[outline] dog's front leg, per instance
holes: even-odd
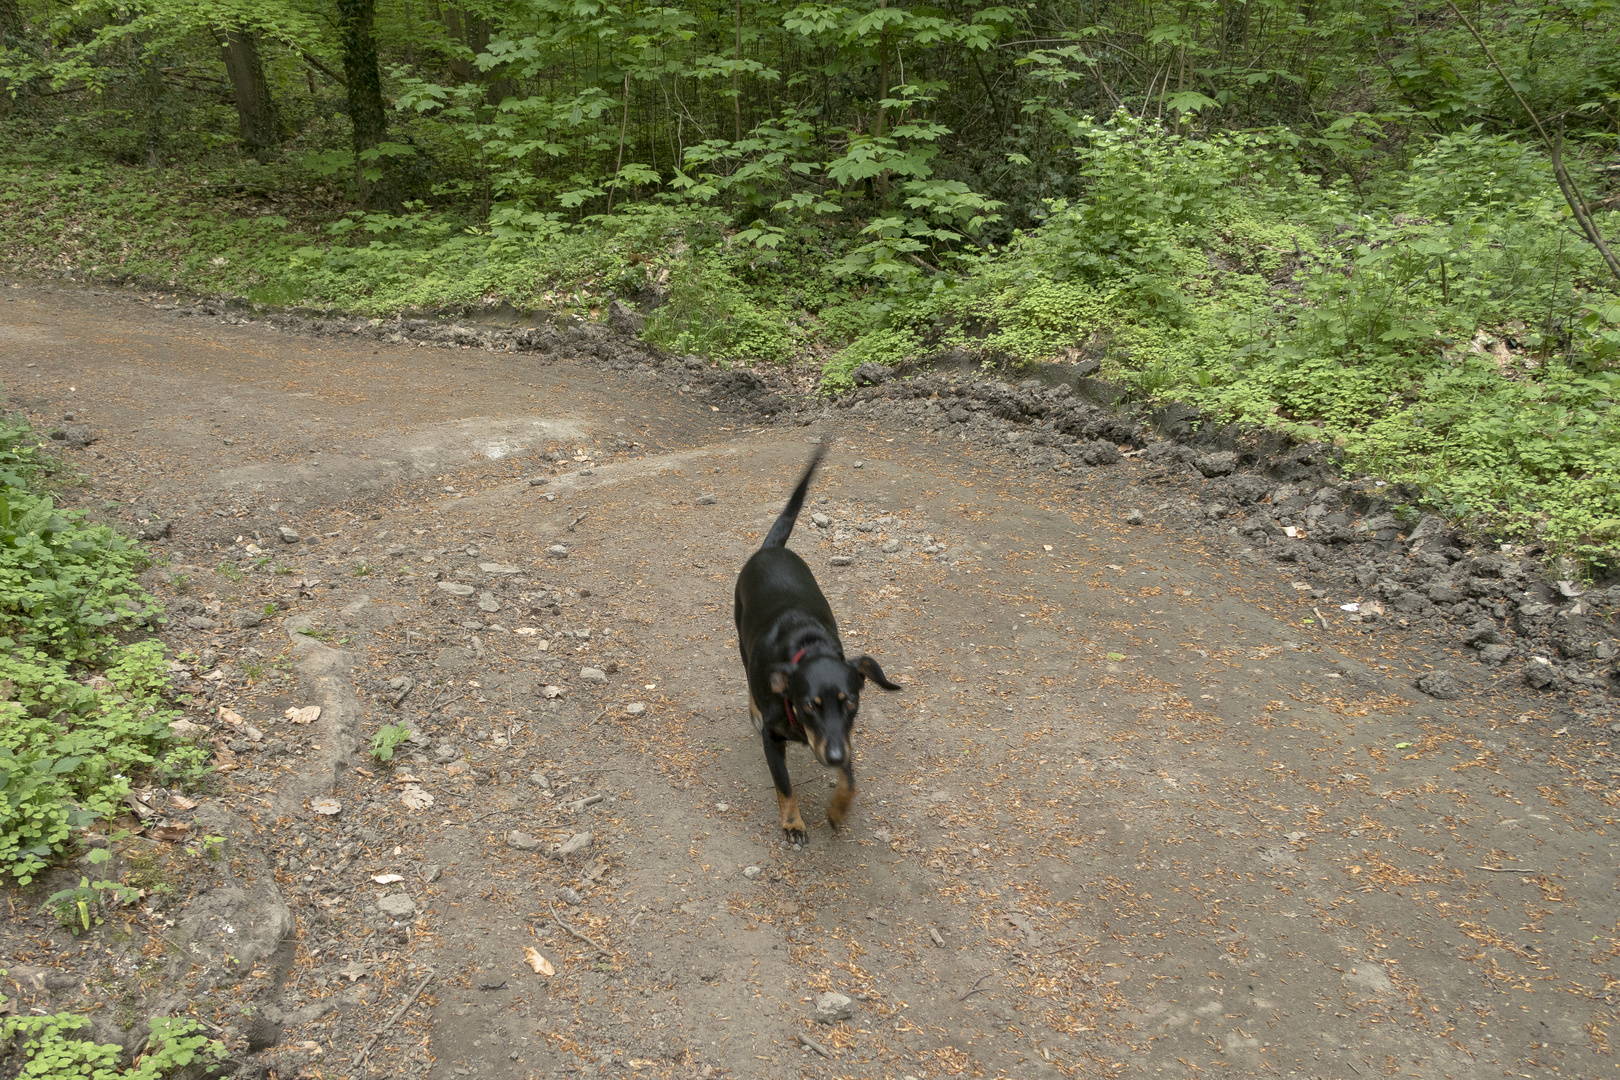
[[[856,791],[853,780],[852,765],[846,761],[845,765],[838,773],[836,790],[827,805],[827,817],[832,828],[836,830],[842,828],[849,806],[855,795]]]
[[[806,845],[808,837],[785,761],[785,741],[766,730],[763,736],[765,756],[778,797],[781,824],[785,837],[789,843]]]

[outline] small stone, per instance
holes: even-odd
[[[599,668],[587,666],[580,669],[579,676],[582,680],[590,682],[606,683],[608,679],[606,672]]]
[[[1421,676],[1416,682],[1417,689],[1430,696],[1444,700],[1455,700],[1462,696],[1463,688],[1452,675],[1443,671],[1434,671]]]
[[[644,703],[638,702],[633,702],[624,706],[624,713],[629,716],[642,716],[646,711],[646,707]]]
[[[436,586],[441,590],[449,594],[459,597],[466,597],[472,595],[474,591],[473,586],[451,581],[439,581]]]
[[[546,549],[549,556],[556,558],[567,558],[569,554],[569,549],[565,546],[561,544],[553,544]]]
[[[1127,524],[1132,525],[1143,525],[1145,520],[1141,510],[1132,509],[1126,514],[1124,519]]]
[[[479,569],[485,573],[496,575],[513,575],[520,572],[519,567],[513,564],[497,563],[479,563]]]
[[[614,331],[632,337],[640,334],[645,327],[645,317],[620,300],[616,299],[609,304],[608,321]]]
[[[583,896],[573,888],[564,886],[558,889],[555,894],[558,899],[570,906],[579,906],[583,901]]]
[[[529,486],[542,486],[549,483],[549,479],[546,477],[537,476],[535,477],[530,477],[527,482]]]
[[[1234,452],[1224,451],[1202,455],[1193,464],[1203,476],[1212,478],[1219,476],[1229,475],[1236,469],[1237,461],[1237,456]]]
[[[543,686],[540,691],[541,696],[548,700],[554,700],[563,696],[566,691],[562,686],[548,684]]]
[[[864,461],[857,461],[852,464],[852,467],[856,469],[860,469],[864,467]]]
[[[583,832],[573,836],[559,847],[557,854],[561,856],[568,856],[589,849],[593,842],[593,834],[589,832]]]
[[[477,607],[482,611],[490,613],[496,612],[500,610],[500,605],[497,599],[492,592],[484,591],[479,593],[477,603]]]
[[[265,616],[260,612],[236,612],[231,619],[232,625],[239,629],[245,629],[257,627],[263,623]]]
[[[421,875],[421,880],[425,883],[433,883],[439,880],[442,875],[442,867],[437,864],[428,864],[422,868]]]
[[[885,553],[895,553],[899,551],[901,547],[901,542],[897,539],[889,539],[881,545],[881,550]]]
[[[1522,677],[1525,684],[1534,690],[1544,690],[1554,687],[1558,681],[1558,676],[1556,672],[1550,665],[1533,661],[1523,669]]]
[[[816,1022],[826,1024],[836,1023],[850,1018],[854,1011],[854,1004],[851,998],[839,993],[827,992],[817,996],[814,1009],[813,1017]]]
[[[457,760],[460,756],[460,752],[453,744],[446,742],[441,742],[434,747],[433,754],[434,759],[437,763],[444,764]]]
[[[609,660],[602,665],[603,671],[610,676],[618,673],[620,667],[617,661]]]
[[[217,625],[214,620],[201,616],[192,616],[185,620],[188,627],[195,630],[208,630],[216,628]]]
[[[392,918],[399,919],[407,918],[413,915],[416,909],[415,901],[410,895],[403,893],[397,893],[384,896],[377,901],[377,906],[380,912]]]
[[[301,538],[298,531],[288,526],[283,525],[277,527],[277,533],[282,542],[290,544],[297,543]]]
[[[513,830],[508,833],[506,839],[509,846],[517,850],[530,851],[540,848],[542,843],[530,834],[519,830]]]
[[[847,555],[836,555],[831,557],[830,564],[835,567],[842,567],[851,565],[853,558]]]
[[[548,777],[542,772],[536,772],[530,775],[529,780],[533,785],[542,790],[551,790],[552,786]]]
[[[403,556],[406,550],[404,545],[396,544],[388,546],[385,550],[385,555],[389,557],[398,557]]]
[[[695,501],[695,505],[702,506],[713,505],[717,503],[717,497],[713,495],[699,496]]]
[[[1504,643],[1497,645],[1488,645],[1479,649],[1479,659],[1486,664],[1494,665],[1502,663],[1509,659],[1512,655],[1512,648]]]
[[[817,512],[811,514],[812,525],[823,528],[830,526],[831,520],[829,516],[823,513]]]
[[[759,866],[752,865],[747,867],[743,871],[743,875],[750,880],[755,879],[761,876],[763,872]]]

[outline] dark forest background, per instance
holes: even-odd
[[[15,272],[80,275],[373,315],[496,304],[596,319],[614,297],[642,307],[650,341],[725,363],[814,364],[833,389],[862,361],[892,362],[962,347],[999,360],[1095,360],[1139,397],[1193,400],[1212,418],[1275,425],[1339,443],[1354,468],[1419,485],[1430,503],[1475,524],[1604,562],[1620,543],[1620,458],[1614,412],[1620,339],[1614,212],[1620,205],[1620,6],[1613,0],[1526,4],[1367,0],[1087,0],[1009,5],[892,2],[647,4],[536,0],[454,6],[429,0],[155,0],[133,3],[0,0],[0,260]]]

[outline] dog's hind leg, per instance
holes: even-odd
[[[850,804],[857,793],[853,783],[852,768],[847,765],[837,773],[837,787],[826,808],[829,825],[836,830],[842,828]]]
[[[807,844],[808,835],[785,763],[785,746],[783,741],[772,738],[768,732],[764,737],[765,755],[778,798],[781,824],[785,837],[789,843]]]

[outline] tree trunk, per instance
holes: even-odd
[[[474,13],[461,8],[449,7],[444,10],[444,21],[451,38],[468,49],[475,57],[487,49],[492,27],[490,21]],[[455,56],[450,59],[451,71],[459,83],[474,82],[476,71],[469,57]]]
[[[247,30],[215,30],[228,76],[231,82],[239,121],[239,134],[242,141],[256,156],[261,156],[279,142],[274,104],[257,47],[256,34]]]
[[[8,35],[21,38],[23,31],[23,19],[19,0],[0,0],[0,42]]]
[[[393,185],[389,182],[387,160],[366,161],[361,156],[383,142],[386,132],[386,116],[381,91],[376,42],[374,34],[375,0],[336,0],[344,52],[345,87],[352,129],[352,144],[356,159],[356,176],[361,206],[369,208],[391,202]],[[383,177],[369,179],[366,173],[381,169]]]

